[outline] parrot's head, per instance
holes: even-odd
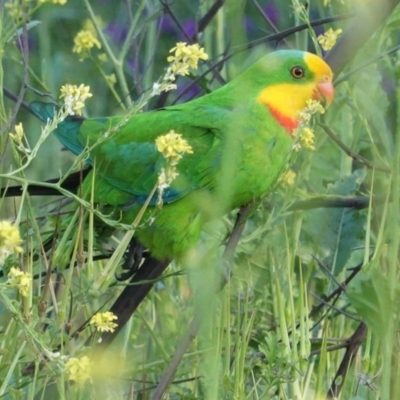
[[[307,106],[307,101],[311,99],[318,100],[326,106],[329,106],[333,99],[334,94],[334,90],[332,82],[333,76],[331,69],[325,61],[319,57],[311,53],[292,50],[280,50],[272,53],[260,60],[259,65],[261,66],[266,77],[265,83],[258,95],[257,100],[267,106],[273,115],[278,121],[282,125],[291,133],[298,125],[299,113]]]

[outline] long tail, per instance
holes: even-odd
[[[84,145],[79,141],[79,136],[80,127],[86,118],[76,115],[72,115],[67,117],[62,121],[61,121],[54,132],[55,135],[62,144],[70,151],[76,155],[79,155],[84,149]],[[53,119],[56,114],[59,110],[59,106],[57,104],[45,102],[37,101],[29,103],[23,101],[19,104],[23,108],[43,122],[45,123],[49,120]],[[3,88],[3,92],[5,96],[15,102],[18,102],[18,97],[6,88]]]
[[[84,117],[73,115],[72,116],[68,116],[62,121],[58,125],[54,132],[55,135],[62,144],[70,151],[76,155],[78,155],[83,151],[85,146],[79,141],[79,134],[80,128],[85,119]],[[49,119],[53,119],[55,115],[58,111],[59,107],[51,103],[36,101],[29,104],[32,113],[43,122],[47,122]]]

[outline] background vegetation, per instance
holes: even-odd
[[[215,295],[219,272],[227,270],[225,264],[201,249],[189,266],[173,264],[110,347],[101,356],[91,352],[100,336],[88,322],[95,312],[108,310],[125,285],[117,280],[126,246],[126,232],[116,232],[106,243],[83,208],[74,220],[71,205],[60,208],[60,198],[31,197],[25,190],[20,197],[1,201],[1,218],[13,220],[23,236],[23,253],[10,254],[3,266],[0,324],[0,396],[15,399],[94,398],[171,399],[400,399],[398,285],[400,232],[399,227],[399,63],[398,56],[400,13],[395,1],[370,2],[358,1],[237,0],[225,1],[104,0],[32,1],[0,1],[0,84],[29,102],[46,92],[57,100],[61,84],[88,84],[93,94],[86,107],[86,116],[119,115],[145,98],[144,110],[184,101],[218,88],[264,54],[276,48],[295,48],[323,53],[314,38],[331,27],[344,29],[343,37],[328,56],[336,73],[336,99],[316,127],[316,151],[303,153],[292,168],[296,175],[293,184],[281,185],[250,215],[232,260],[232,275],[223,290]],[[19,107],[0,95],[2,187],[57,177],[69,172],[74,159],[51,134],[41,145],[36,156],[29,165],[8,136],[21,121],[32,149],[41,137],[41,125]],[[198,42],[211,57],[190,77],[179,78],[177,91],[148,98],[154,83],[166,72],[168,51],[179,41]],[[235,213],[206,226],[199,249],[215,248],[221,254],[234,225]],[[34,277],[26,297],[11,287],[7,275],[15,265]],[[91,31],[99,42],[86,54],[72,51],[77,33],[84,29]],[[72,380],[65,367],[69,358],[80,360],[91,354],[92,366],[80,364],[80,379]]]

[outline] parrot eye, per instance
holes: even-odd
[[[304,69],[303,68],[299,66],[296,66],[292,68],[290,72],[292,76],[296,79],[300,79],[300,78],[304,77],[305,73]]]

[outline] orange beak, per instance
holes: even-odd
[[[325,100],[327,108],[332,102],[334,97],[334,89],[331,78],[327,76],[324,80],[317,84],[317,89],[320,97],[321,97]]]

